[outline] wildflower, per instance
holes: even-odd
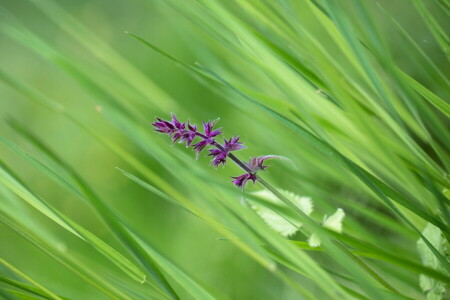
[[[186,147],[189,147],[195,138],[197,133],[197,129],[196,125],[192,125],[188,123],[187,122],[188,130],[185,130],[184,133],[183,133],[180,141],[182,142],[186,142]]]
[[[199,142],[194,145],[194,150],[196,151],[197,157],[205,147],[211,145],[215,142],[214,138],[222,133],[220,130],[221,128],[214,130],[213,129],[214,126],[217,120],[215,121],[203,122],[203,124],[204,134],[197,135],[203,138],[203,140]]]
[[[221,128],[214,130],[213,129],[214,126],[218,119],[217,120],[210,122],[212,121],[207,122],[203,122],[202,121],[205,134],[208,138],[213,138],[223,133],[219,130],[223,129]]]
[[[225,165],[228,154],[232,151],[236,151],[245,148],[245,146],[240,142],[239,141],[239,137],[236,136],[233,138],[228,139],[230,140],[224,139],[224,146],[217,149],[211,149],[207,150],[211,153],[208,154],[208,156],[213,156],[213,159],[211,164],[216,167],[217,167],[221,164]]]
[[[250,178],[254,184],[256,179],[257,179],[256,175],[255,175],[257,171],[261,170],[265,170],[268,166],[263,165],[263,164],[265,160],[274,158],[281,159],[287,159],[283,157],[275,155],[265,155],[267,156],[255,157],[250,159],[249,163],[246,164],[250,172],[246,174],[244,174],[238,177],[232,177],[236,179],[232,181],[235,185],[243,189],[244,189],[246,184]],[[252,175],[251,177],[246,179],[245,175]]]
[[[163,133],[168,133],[169,135],[173,133],[174,127],[170,122],[157,118],[157,121],[152,123],[152,124],[156,129],[156,131]]]
[[[268,166],[263,165],[263,164],[265,160],[274,158],[281,159],[287,159],[283,157],[275,155],[265,155],[267,156],[255,157],[253,158],[249,161],[248,166],[252,172],[255,172],[259,170],[265,170]]]
[[[236,186],[241,188],[244,189],[246,184],[249,180],[253,181],[253,183],[255,183],[257,179],[256,175],[251,173],[246,173],[237,177],[231,177],[235,180],[232,181]]]
[[[155,130],[162,133],[166,133],[172,136],[172,143],[174,143],[180,139],[183,135],[185,131],[185,128],[186,124],[184,123],[180,123],[175,116],[175,115],[172,114],[172,121],[166,121],[159,118],[157,118],[157,121],[151,124],[157,129]]]
[[[187,147],[192,146],[197,156],[206,148],[210,146],[208,156],[212,156],[211,166],[217,167],[220,165],[225,165],[228,157],[234,161],[238,165],[248,173],[244,174],[233,178],[233,183],[238,187],[244,189],[248,181],[255,183],[258,179],[256,174],[258,170],[263,170],[269,166],[262,165],[265,160],[273,158],[283,158],[275,155],[269,155],[252,158],[248,164],[241,161],[235,156],[230,153],[232,152],[246,148],[240,141],[238,136],[228,139],[224,139],[222,144],[216,141],[217,137],[222,134],[221,128],[214,129],[217,120],[213,121],[203,122],[203,133],[198,131],[197,126],[189,123],[181,123],[173,113],[170,121],[165,120],[158,118],[152,124],[157,132],[168,134],[172,138],[172,143],[179,142],[185,142]],[[200,139],[197,143],[192,144],[196,138]]]
[[[217,167],[221,164],[225,165],[227,156],[228,156],[228,151],[227,151],[224,149],[211,149],[207,150],[211,153],[208,154],[208,156],[213,156],[213,159],[211,163],[213,166]]]
[[[240,142],[239,141],[239,137],[235,136],[234,138],[230,138],[229,140],[224,139],[224,148],[228,151],[234,151],[243,149],[246,147]]]

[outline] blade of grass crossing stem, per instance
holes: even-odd
[[[122,174],[142,187],[172,204],[197,217],[199,217],[192,212],[192,211],[187,208],[183,206],[178,202],[174,200],[166,194],[162,192],[158,189],[146,182],[140,179],[134,175],[122,169],[117,167],[116,169],[120,171]]]
[[[11,291],[2,287],[0,287],[0,297],[1,297],[6,300],[19,300]],[[37,298],[33,298],[31,299],[35,299]],[[22,300],[24,299],[19,299]]]
[[[4,294],[5,292],[8,293],[6,298],[4,299],[10,300],[8,299],[21,300],[41,300],[42,298],[26,293],[23,292],[15,289],[1,288],[0,289],[0,296],[2,295],[2,291]]]
[[[28,293],[30,293],[37,296],[42,297],[46,299],[53,299],[43,290],[27,284],[23,283],[19,281],[13,280],[3,276],[0,276],[0,282],[2,282],[6,284]],[[58,295],[59,298],[64,300],[69,298],[67,298]]]
[[[18,276],[26,280],[36,286],[41,292],[45,294],[47,298],[57,300],[63,300],[63,298],[52,292],[22,272],[12,265],[6,261],[4,259],[0,258],[0,263]]]

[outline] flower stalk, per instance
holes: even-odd
[[[247,163],[235,156],[232,152],[246,148],[240,141],[238,136],[223,140],[223,144],[217,141],[217,137],[222,134],[221,128],[213,129],[218,120],[213,121],[203,122],[203,133],[198,131],[196,125],[190,124],[190,122],[181,123],[174,114],[171,114],[172,119],[169,121],[158,118],[152,124],[157,132],[168,134],[172,139],[172,144],[176,142],[180,143],[185,142],[187,147],[192,146],[196,154],[197,158],[204,149],[208,148],[208,155],[212,157],[211,165],[217,167],[220,165],[225,165],[228,158],[246,172],[239,176],[233,178],[232,182],[238,187],[244,189],[246,185],[249,181],[255,182],[258,181],[272,191],[277,191],[257,175],[258,170],[265,170],[268,166],[263,164],[265,161],[272,158],[285,159],[282,157],[274,155],[269,155],[258,157],[254,157]],[[197,137],[201,140],[198,143],[192,144]]]

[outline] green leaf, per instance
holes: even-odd
[[[445,294],[448,282],[444,282],[438,281],[425,275],[421,274],[420,277],[420,286],[427,295],[427,299],[432,300],[440,300]],[[441,231],[436,227],[429,223],[424,230],[423,234],[443,256],[447,257],[449,253],[449,247],[448,242],[442,235]],[[422,263],[426,266],[440,271],[444,271],[444,267],[442,266],[440,262],[430,250],[421,238],[417,243],[417,248],[422,260]]]
[[[251,206],[261,217],[264,221],[276,231],[279,232],[282,236],[287,237],[295,234],[302,225],[299,221],[290,220],[288,216],[283,215],[279,212],[274,210],[259,203],[251,202]],[[284,191],[279,191],[284,195],[301,210],[308,216],[313,212],[313,204],[311,198],[307,197],[301,197],[291,192],[282,190]],[[255,196],[277,205],[281,205],[287,208],[287,206],[272,193],[267,190],[259,190],[261,191],[251,193]]]

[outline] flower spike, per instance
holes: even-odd
[[[258,180],[257,171],[264,170],[269,166],[263,165],[265,160],[274,158],[281,159],[286,159],[280,156],[270,155],[252,158],[248,163],[242,162],[234,155],[231,152],[247,148],[238,140],[241,139],[237,136],[227,139],[224,138],[223,145],[216,141],[217,137],[222,134],[221,128],[213,129],[218,120],[202,122],[204,133],[198,131],[197,126],[188,122],[183,123],[178,120],[174,114],[171,114],[171,120],[169,121],[158,118],[152,124],[157,132],[164,133],[170,136],[172,140],[172,144],[176,142],[185,142],[187,147],[193,147],[197,157],[205,148],[209,147],[207,156],[212,156],[211,165],[215,167],[226,164],[227,158],[231,159],[239,166],[246,171],[246,173],[233,178],[232,182],[238,187],[244,190],[247,182],[251,181],[254,183]],[[197,143],[192,144],[196,138],[200,139]]]

